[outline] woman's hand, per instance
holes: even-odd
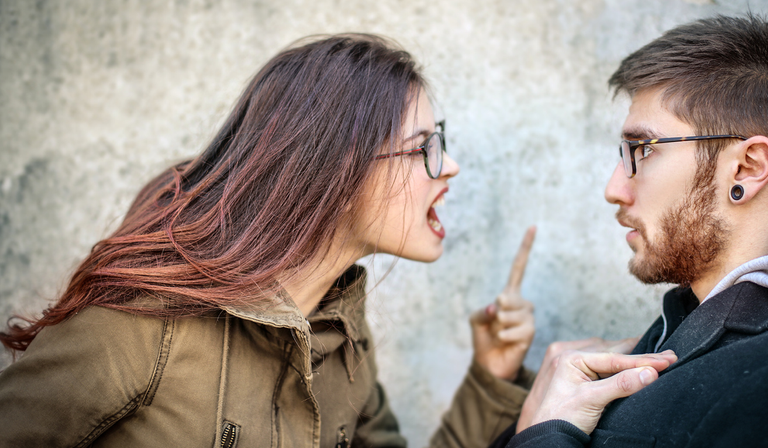
[[[534,336],[535,330],[532,304],[521,297],[520,288],[536,231],[536,227],[530,227],[526,233],[513,263],[507,284],[502,292],[496,299],[495,303],[473,313],[470,319],[473,335],[474,359],[498,378],[514,381],[521,367],[525,356]]]
[[[541,404],[532,418],[531,425],[550,420],[558,419],[568,421],[589,435],[596,426],[605,407],[615,399],[632,395],[658,379],[658,372],[664,370],[677,360],[675,353],[669,350],[658,354],[628,355],[613,353],[597,353],[568,351],[555,358],[554,365],[555,371]]]
[[[555,373],[557,362],[557,358],[565,352],[577,350],[583,352],[603,352],[629,354],[636,345],[639,339],[638,337],[629,338],[617,341],[607,341],[596,337],[590,339],[571,341],[561,341],[550,344],[546,352],[540,368],[530,392],[523,406],[520,417],[518,420],[516,432],[519,433],[531,425],[535,413],[539,408]]]

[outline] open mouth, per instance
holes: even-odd
[[[433,203],[427,213],[427,221],[432,231],[442,239],[445,235],[445,230],[440,221],[436,213],[435,208],[441,206],[445,204],[445,200],[442,192],[438,197]]]

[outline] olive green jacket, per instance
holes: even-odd
[[[163,319],[132,314],[102,307],[90,307],[64,322],[42,330],[21,358],[0,374],[0,447],[176,447],[402,447],[406,445],[377,378],[372,337],[364,316],[365,270],[355,266],[340,279],[338,293],[306,321],[291,300],[283,294],[270,309],[227,308],[215,316]],[[527,392],[526,388],[495,379],[479,365],[472,366],[430,444],[436,447],[484,447],[516,419]]]

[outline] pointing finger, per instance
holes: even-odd
[[[527,264],[529,255],[535,238],[536,230],[536,226],[532,226],[527,229],[519,249],[513,262],[507,284],[504,291],[506,293],[514,291],[519,291]]]

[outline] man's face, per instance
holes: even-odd
[[[713,171],[697,170],[694,141],[656,145],[638,150],[637,173],[634,178],[627,178],[620,161],[606,188],[605,197],[608,202],[619,205],[617,216],[620,224],[631,229],[626,238],[635,255],[629,263],[630,272],[644,283],[667,282],[688,285],[717,267],[718,255],[722,252],[727,236],[724,223],[718,215]],[[655,89],[638,92],[634,97],[622,130],[623,138],[629,140],[695,135],[693,129],[666,109],[661,102],[661,90]]]

